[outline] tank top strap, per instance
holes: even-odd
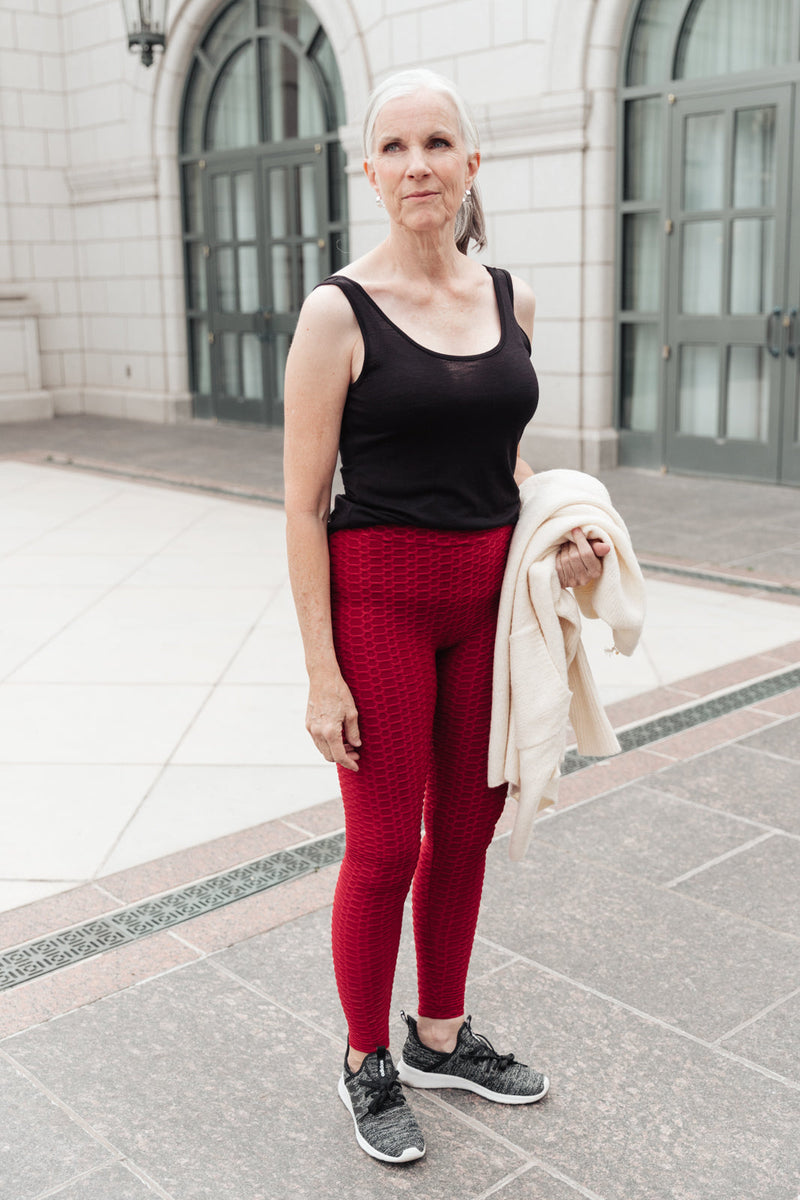
[[[333,285],[338,287],[345,295],[351,307],[359,325],[364,343],[365,354],[369,353],[373,343],[373,339],[379,324],[380,310],[372,303],[362,287],[355,281],[344,275],[332,275],[321,281],[317,286]]]
[[[503,268],[491,267],[487,267],[495,282],[495,288],[502,311],[505,328],[508,336],[518,335],[530,354],[531,346],[527,334],[518,323],[514,308],[514,294],[512,278],[509,272]]]

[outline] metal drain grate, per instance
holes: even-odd
[[[108,950],[169,928],[300,876],[341,861],[344,851],[344,832],[338,833],[272,854],[158,896],[25,944],[0,955],[0,990],[4,990],[89,958]]]
[[[281,851],[111,913],[24,944],[0,954],[0,990],[5,990],[181,923],[342,860],[345,842],[344,833],[340,832]],[[622,730],[618,736],[623,752],[641,747],[800,686],[800,666],[776,674]],[[570,750],[562,766],[562,775],[574,773],[602,760],[581,756]]]

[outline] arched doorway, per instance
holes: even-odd
[[[639,0],[631,15],[622,66],[620,128],[618,333],[621,462],[751,479],[800,483],[800,208],[800,0]]]
[[[316,283],[348,260],[345,165],[337,131],[344,118],[339,74],[328,37],[306,0],[233,0],[217,14],[197,43],[185,86],[180,118],[180,156],[190,377],[195,417],[280,426],[283,420],[283,369],[302,300]]]

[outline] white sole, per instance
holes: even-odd
[[[397,1068],[402,1083],[419,1088],[451,1088],[469,1091],[491,1101],[506,1104],[527,1104],[535,1102],[543,1098],[549,1089],[549,1079],[544,1077],[542,1091],[530,1096],[521,1096],[507,1095],[491,1091],[481,1085],[468,1080],[448,1075],[425,1071],[410,1066],[401,1058]]]
[[[359,1130],[354,1113],[350,1096],[348,1092],[342,1075],[339,1080],[338,1087],[338,1093],[353,1119],[356,1139],[360,1148],[372,1157],[378,1160],[390,1163],[403,1163],[416,1160],[424,1156],[425,1148],[421,1150],[415,1147],[408,1147],[399,1157],[392,1157],[381,1152],[372,1146],[364,1139]]]

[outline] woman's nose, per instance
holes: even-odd
[[[407,172],[412,175],[416,175],[428,173],[429,169],[426,156],[422,147],[410,148]]]

